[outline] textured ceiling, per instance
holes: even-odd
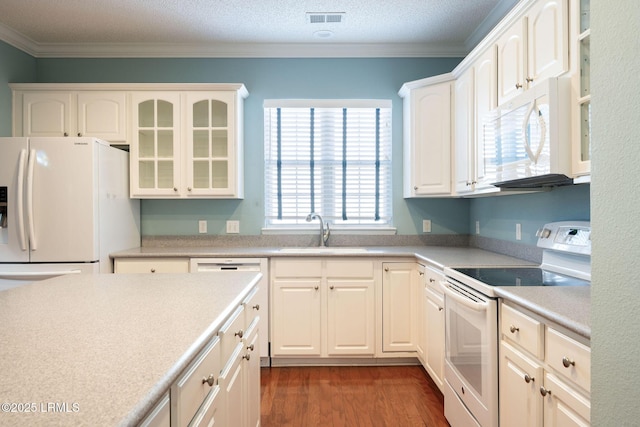
[[[300,45],[330,45],[397,46],[401,51],[403,46],[421,46],[455,54],[469,50],[469,39],[487,16],[501,4],[513,5],[513,0],[280,0],[0,0],[0,38],[37,55],[76,49],[101,49],[113,52],[134,47],[172,46],[175,51],[187,46],[192,54],[200,48],[209,52],[215,47],[228,50],[235,46],[258,46],[291,44]],[[344,12],[344,23],[312,24],[306,20],[306,12]],[[319,29],[332,31],[332,37],[321,39],[313,36]]]

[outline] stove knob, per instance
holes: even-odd
[[[541,228],[543,229],[538,229],[536,233],[536,237],[543,238],[548,238],[551,234],[551,230],[546,228]]]

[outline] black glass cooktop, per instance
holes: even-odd
[[[494,286],[587,286],[591,283],[588,281],[544,270],[540,268],[511,268],[455,268],[455,270],[473,278],[486,284]]]

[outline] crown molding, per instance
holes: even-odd
[[[464,57],[468,53],[464,45],[431,45],[416,43],[264,43],[212,43],[190,44],[153,43],[38,43],[0,23],[0,39],[36,58],[355,58],[378,57]]]

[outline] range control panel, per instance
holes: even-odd
[[[542,248],[560,251],[587,255],[591,255],[591,231],[590,222],[586,221],[577,221],[573,222],[566,221],[560,222],[548,223],[536,233],[538,240],[537,246]]]

